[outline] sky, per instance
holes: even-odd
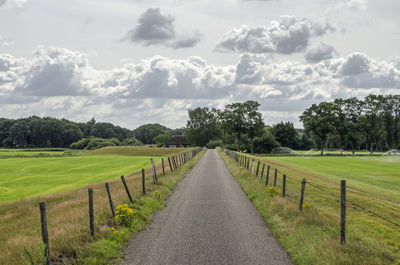
[[[132,129],[147,123],[159,123],[172,128],[184,127],[188,118],[187,110],[199,107],[212,107],[223,109],[228,103],[258,100],[265,123],[271,125],[281,121],[291,121],[298,127],[303,127],[298,117],[307,108],[322,101],[330,101],[336,98],[363,97],[369,94],[400,94],[400,0],[219,0],[112,0],[0,0],[0,117],[17,118],[35,115],[70,119],[74,121],[88,121],[93,117],[98,121],[108,122]]]

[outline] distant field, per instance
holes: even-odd
[[[0,203],[7,202],[38,195],[50,194],[61,191],[65,191],[79,188],[89,184],[103,181],[118,178],[122,175],[128,175],[143,168],[147,168],[151,167],[150,158],[153,157],[156,164],[161,163],[161,157],[180,152],[189,149],[177,148],[161,148],[142,146],[127,146],[125,147],[107,147],[91,151],[50,148],[28,149],[0,149]]]
[[[76,154],[82,151],[71,150],[61,149],[52,148],[50,149],[43,148],[27,149],[4,149],[0,148],[0,159],[2,158],[17,157],[28,157],[55,156],[60,156]]]
[[[353,184],[371,190],[375,192],[379,192],[388,195],[392,195],[400,197],[400,156],[378,156],[374,157],[362,156],[363,157],[357,156],[353,157],[345,156],[341,157],[337,156],[333,157],[325,156],[308,157],[294,156],[296,157],[286,156],[279,157],[277,156],[271,157],[263,156],[269,160],[278,161],[286,166],[290,165],[309,170],[310,171],[336,180],[345,179],[349,180]]]
[[[163,156],[167,155],[181,152],[189,150],[186,148],[161,148],[157,147],[137,146],[119,146],[117,147],[106,147],[95,150],[91,152],[90,153],[90,154],[101,155],[131,155],[135,156],[140,155],[144,155]]]

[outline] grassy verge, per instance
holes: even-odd
[[[254,178],[249,171],[239,167],[235,161],[221,152],[223,158],[232,174],[241,186],[280,242],[292,257],[296,264],[361,264],[365,265],[388,264],[397,264],[400,257],[399,230],[397,226],[358,208],[348,204],[347,244],[340,245],[339,231],[339,182],[306,171],[293,168],[286,168],[280,164],[269,163],[273,169],[277,167],[287,173],[287,199],[268,191],[264,183],[265,179],[261,182],[259,178]],[[355,186],[348,185],[348,199],[356,202],[367,209],[372,209],[391,220],[399,220],[399,206],[392,197],[385,198],[381,196],[374,199],[373,194]],[[298,208],[298,201],[301,179],[305,177],[315,186],[307,185],[305,199],[310,206],[300,212]],[[280,188],[281,183],[279,174],[277,186]],[[269,183],[271,183],[272,171]]]
[[[141,190],[141,173],[137,172],[130,175],[126,179],[133,195],[135,202],[131,207],[136,212],[133,220],[128,226],[122,225],[112,218],[106,191],[103,182],[90,185],[94,192],[95,232],[94,239],[89,234],[88,203],[87,187],[76,190],[26,199],[0,205],[0,241],[5,243],[0,245],[0,264],[16,265],[27,264],[30,256],[38,265],[43,253],[41,244],[40,223],[38,205],[39,201],[45,201],[47,205],[48,226],[50,242],[50,254],[53,264],[117,264],[121,259],[123,246],[133,234],[141,230],[146,223],[150,220],[153,212],[163,208],[165,198],[189,169],[195,165],[202,155],[202,153],[172,173],[168,169],[166,175],[162,176],[162,170],[160,166],[157,167],[159,182],[156,186],[152,184],[151,169],[146,169],[146,182],[148,194],[142,197]],[[115,205],[125,204],[128,200],[127,195],[121,182],[119,179],[109,181]],[[116,230],[109,230],[112,226]]]

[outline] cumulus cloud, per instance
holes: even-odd
[[[162,122],[169,126],[175,127],[184,125],[187,118],[187,109],[199,106],[222,107],[230,102],[252,99],[260,102],[266,120],[276,122],[275,118],[283,119],[287,117],[295,122],[294,118],[312,103],[339,97],[362,97],[370,93],[400,93],[400,58],[389,61],[378,61],[362,53],[353,53],[345,57],[336,57],[311,64],[296,62],[273,62],[264,54],[242,54],[236,64],[221,66],[210,65],[200,57],[191,57],[184,59],[172,59],[161,56],[156,56],[136,62],[127,62],[118,67],[107,70],[99,70],[92,67],[85,54],[60,48],[48,47],[39,47],[34,53],[32,59],[18,58],[5,54],[0,54],[0,103],[3,115],[8,117],[34,115],[50,115],[78,120],[87,120],[93,116],[99,119],[110,121],[132,128],[146,122]]]
[[[0,0],[0,7],[3,6],[13,8],[20,8],[28,1],[26,0]]]
[[[194,47],[201,39],[201,34],[197,31],[179,34],[175,32],[174,17],[170,15],[162,15],[159,8],[149,8],[141,15],[135,28],[129,31],[127,35],[124,39],[129,41],[142,43],[146,46],[161,44],[175,49],[182,48],[187,48]]]
[[[337,53],[333,46],[324,44],[325,43],[321,43],[318,47],[311,48],[306,52],[305,57],[307,61],[307,62],[314,63],[329,59],[334,58]]]
[[[4,37],[0,35],[0,46],[13,46],[15,43],[11,41],[8,41],[3,38]]]
[[[225,34],[222,41],[216,46],[216,51],[223,52],[234,52],[265,53],[274,53],[289,54],[306,50],[311,39],[317,37],[324,35],[329,32],[335,30],[333,26],[326,22],[322,23],[312,21],[306,18],[302,18],[291,16],[281,16],[279,21],[272,21],[269,26],[261,26],[253,27],[244,25],[239,28],[235,28]]]
[[[341,1],[337,3],[336,4],[331,10],[328,11],[332,12],[339,12],[343,10],[358,11],[362,11],[367,9],[368,7],[368,0],[348,0],[344,1]]]

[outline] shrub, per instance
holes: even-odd
[[[120,145],[120,141],[116,138],[106,139],[98,138],[94,138],[87,144],[86,149],[91,150],[92,150],[108,146],[118,146]]]
[[[219,146],[223,146],[223,141],[219,139],[217,140],[210,140],[206,145],[207,148],[210,149],[214,149]]]
[[[80,140],[71,144],[70,147],[72,149],[84,149],[86,148],[88,144],[93,138],[84,138]]]

